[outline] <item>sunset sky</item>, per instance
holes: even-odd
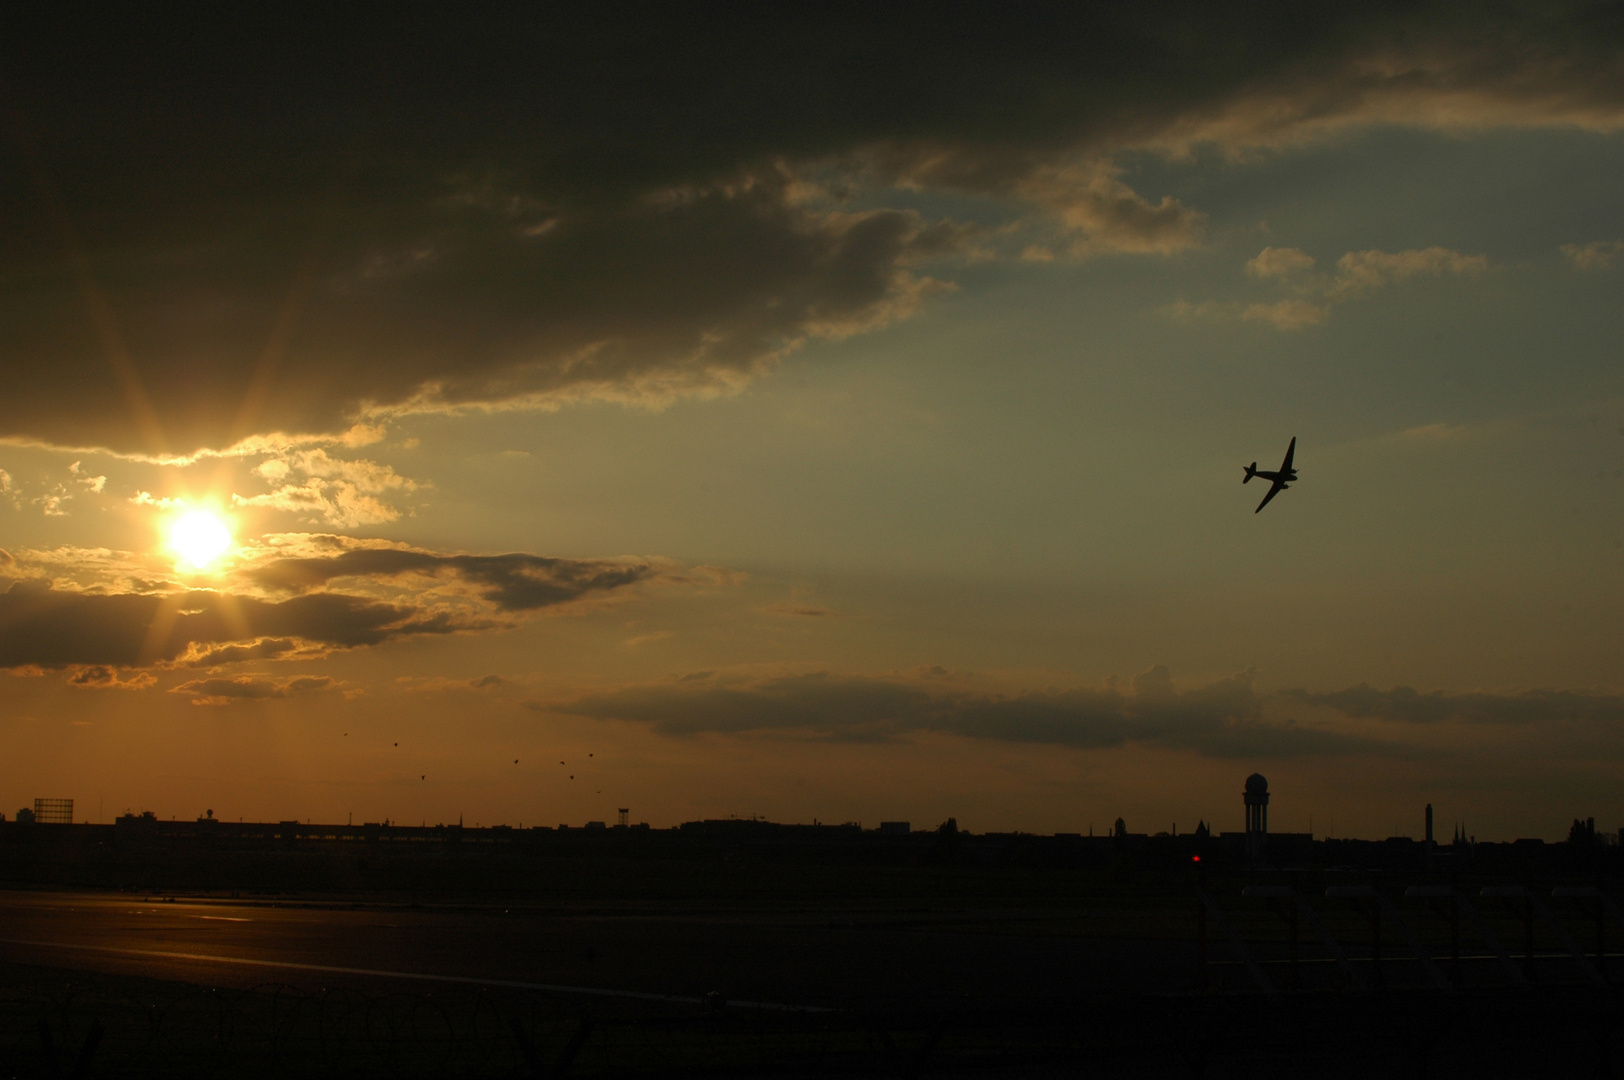
[[[71,796],[83,821],[149,808],[164,817],[550,824],[630,817],[659,826],[727,814],[1035,832],[1241,826],[1242,779],[1267,774],[1274,829],[1375,837],[1420,833],[1423,804],[1482,839],[1564,835],[1574,816],[1624,826],[1624,12],[1615,4],[1221,6],[1197,3],[962,7],[528,10],[265,9],[216,23],[149,18],[0,25],[0,810]],[[1301,481],[1254,515],[1264,483],[1240,484],[1246,463],[1273,470],[1294,435]],[[216,558],[175,550],[174,523],[201,510],[232,535]]]

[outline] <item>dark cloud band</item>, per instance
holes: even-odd
[[[1410,724],[1432,724],[1446,721],[1527,725],[1544,722],[1591,722],[1615,724],[1624,721],[1624,694],[1572,690],[1534,689],[1493,692],[1478,691],[1470,692],[1420,691],[1402,686],[1380,691],[1362,683],[1355,687],[1329,692],[1285,691],[1282,696],[1304,704],[1331,709],[1348,717],[1386,720]]]
[[[367,410],[499,405],[588,395],[646,399],[739,386],[807,339],[848,335],[907,316],[935,287],[928,265],[973,246],[976,230],[844,195],[893,187],[976,192],[1047,222],[1062,249],[1171,252],[1196,242],[1200,213],[1123,184],[1111,159],[1131,152],[1282,145],[1361,124],[1574,126],[1616,130],[1624,120],[1620,19],[1606,5],[1164,4],[697,10],[587,5],[565,10],[374,16],[345,7],[311,8],[301,17],[133,13],[0,24],[7,121],[0,134],[1,214],[12,225],[0,255],[0,325],[7,347],[0,435],[150,453],[184,453],[266,431],[333,432]]]
[[[1191,750],[1214,757],[1396,752],[1392,746],[1340,733],[1266,722],[1249,672],[1187,691],[1177,691],[1163,666],[1135,678],[1132,694],[1114,688],[1032,692],[1004,695],[943,687],[932,682],[820,672],[753,680],[726,680],[709,674],[612,691],[545,707],[557,712],[645,724],[665,734],[777,732],[844,741],[884,740],[925,731],[977,739],[1081,748],[1109,748],[1135,742]]]
[[[165,595],[101,594],[60,591],[34,583],[16,583],[0,597],[0,668],[93,665],[136,667],[175,661],[199,645],[206,649],[225,643],[284,637],[339,648],[377,645],[402,636],[445,633],[491,626],[490,622],[460,622],[447,615],[340,594],[319,593],[273,602],[251,597],[201,591]]]
[[[354,549],[336,556],[278,559],[247,572],[249,579],[268,587],[302,592],[344,578],[393,578],[408,574],[457,576],[479,588],[482,596],[500,611],[517,612],[555,606],[650,579],[658,572],[651,563],[603,560],[574,560],[523,554],[508,554],[491,556],[439,554],[398,549]]]

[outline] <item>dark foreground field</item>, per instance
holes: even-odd
[[[1468,950],[1457,989],[1427,988],[1412,957],[1387,954],[1379,990],[1368,948],[1352,958],[1366,990],[1346,986],[1322,949],[1299,948],[1297,982],[1268,912],[1234,910],[1269,983],[1281,991],[1267,996],[1214,941],[1208,991],[1198,992],[1192,907],[1177,895],[1110,896],[1040,909],[945,901],[814,911],[778,905],[713,909],[536,908],[392,900],[174,897],[80,892],[0,892],[0,1075],[221,1077],[664,1076],[1607,1076],[1624,1057],[1624,994],[1575,978],[1571,957],[1541,948],[1530,986],[1497,980],[1495,960]]]
[[[1304,995],[1269,1004],[1255,997],[1119,997],[1017,1009],[968,1002],[956,1008],[785,1012],[601,998],[484,987],[337,980],[325,987],[278,984],[227,986],[9,964],[0,965],[0,1050],[9,1076],[287,1077],[728,1076],[1527,1077],[1608,1077],[1620,1051],[1618,994],[1472,995],[1446,998],[1409,992],[1342,998]]]
[[[133,842],[86,831],[22,832],[0,847],[0,989],[0,1077],[1013,1076],[1280,1077],[1614,1077],[1624,1063],[1624,928],[1615,849],[1487,850],[1452,860],[1372,845],[1362,866],[1348,845],[1305,848],[1297,870],[1255,870],[1215,846],[1122,845],[1036,838],[881,841],[863,834],[823,847],[697,842],[672,834],[412,846],[378,841]]]

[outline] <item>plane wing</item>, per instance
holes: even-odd
[[[1288,446],[1288,450],[1286,454],[1280,470],[1283,473],[1289,473],[1292,467],[1295,445],[1295,436],[1293,436]]]
[[[1257,513],[1261,511],[1279,491],[1284,489],[1288,486],[1284,481],[1275,480],[1272,485],[1254,512]],[[1288,452],[1288,463],[1290,459]]]

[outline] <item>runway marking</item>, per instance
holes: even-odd
[[[17,945],[118,954],[123,955],[251,966],[327,973],[499,987],[548,992],[702,1005],[707,1004],[707,999],[698,997],[463,976],[360,968],[177,952],[19,939],[0,939],[0,945]],[[792,1012],[834,1012],[831,1008],[727,999],[725,1007]]]
[[[204,920],[215,921],[223,921],[243,923],[254,921],[248,918],[201,915],[188,915],[187,917]]]

